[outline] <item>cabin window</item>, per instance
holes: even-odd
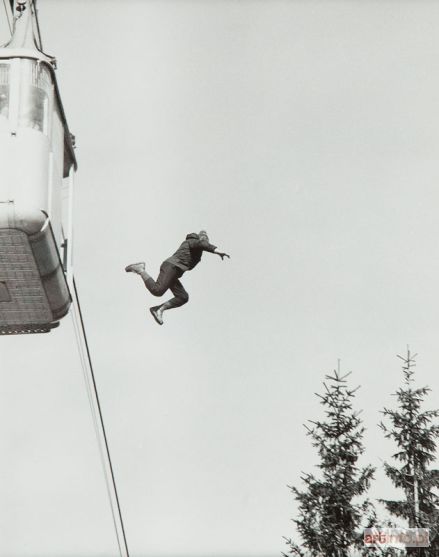
[[[9,65],[2,63],[0,66],[0,121],[7,120],[9,116]]]
[[[19,120],[19,126],[31,128],[47,134],[48,100],[47,94],[38,88],[33,86],[28,86],[21,98]]]
[[[50,74],[45,66],[35,61],[27,60],[22,60],[21,75],[21,90],[20,97],[19,118],[18,122],[20,127],[27,127],[42,132],[47,135],[49,134],[49,115],[52,93],[52,84]]]

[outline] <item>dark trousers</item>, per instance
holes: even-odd
[[[189,296],[179,279],[185,272],[168,262],[163,262],[161,266],[159,276],[155,282],[151,277],[146,278],[142,277],[145,285],[151,294],[158,297],[162,296],[169,288],[175,296],[166,303],[168,309],[169,309],[181,306],[188,302]]]

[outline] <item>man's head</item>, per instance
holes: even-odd
[[[204,230],[202,230],[198,233],[193,233],[187,234],[186,239],[186,240],[193,239],[205,240],[209,241],[207,234],[208,233]]]

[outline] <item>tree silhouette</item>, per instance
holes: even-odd
[[[325,376],[323,395],[317,394],[324,409],[325,417],[324,421],[310,421],[311,426],[304,425],[321,460],[317,466],[320,470],[319,478],[312,474],[304,474],[301,478],[306,487],[302,491],[294,487],[290,487],[299,505],[299,516],[294,521],[303,541],[301,546],[286,538],[290,555],[299,556],[309,555],[313,557],[344,557],[350,555],[354,548],[365,549],[362,542],[362,527],[371,525],[373,518],[373,507],[368,500],[360,500],[367,491],[374,474],[374,468],[370,466],[358,468],[358,460],[364,449],[362,442],[364,428],[358,412],[353,410],[353,400],[357,389],[350,389],[346,380],[350,373],[341,376],[339,371],[334,370],[332,375]],[[381,554],[367,548],[368,555]]]
[[[437,536],[439,519],[439,498],[437,492],[439,485],[439,470],[430,469],[429,465],[435,460],[439,427],[435,422],[439,415],[439,410],[423,410],[422,406],[425,398],[431,390],[427,387],[415,388],[413,379],[416,354],[413,356],[408,348],[406,356],[398,356],[403,362],[404,384],[394,394],[397,400],[397,410],[384,408],[383,413],[390,422],[390,427],[381,422],[380,426],[385,433],[385,437],[395,442],[398,450],[392,457],[396,465],[384,464],[386,474],[391,480],[395,487],[402,489],[405,498],[399,501],[389,500],[380,500],[394,516],[407,520],[409,527],[430,528],[430,548],[407,548],[407,554],[434,557],[439,556],[439,537]]]

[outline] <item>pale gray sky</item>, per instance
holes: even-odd
[[[278,555],[284,548],[282,536],[292,535],[295,504],[285,484],[299,485],[300,471],[311,471],[317,459],[301,424],[321,414],[314,392],[321,390],[322,377],[342,360],[342,370],[353,370],[352,385],[362,384],[357,400],[368,428],[366,461],[378,466],[393,450],[376,427],[381,407],[389,404],[402,376],[396,355],[409,343],[419,354],[418,381],[434,388],[429,405],[438,406],[439,318],[438,200],[439,158],[439,3],[418,1],[207,1],[171,0],[117,1],[39,0],[44,49],[59,59],[58,79],[70,127],[77,137],[76,270],[132,556]],[[70,318],[66,318],[58,330],[47,336],[1,338],[0,440],[0,557],[71,555],[117,555],[116,545]],[[200,266],[182,278],[192,299],[186,307],[165,314],[166,325],[158,328],[147,311],[155,302],[136,277],[124,274],[125,264],[144,259],[153,275],[189,232],[207,228],[213,242],[233,255],[229,262],[206,254]],[[387,497],[392,491],[380,471],[370,495]]]

